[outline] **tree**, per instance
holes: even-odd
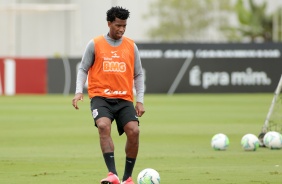
[[[228,24],[228,16],[223,16],[221,14],[231,10],[230,1],[214,0],[173,0],[155,0],[150,6],[148,14],[145,15],[145,19],[149,19],[155,16],[158,20],[159,24],[149,28],[148,33],[149,37],[153,40],[164,41],[195,41],[197,37],[203,37],[200,35],[205,35],[207,30],[212,26],[216,26],[219,30],[222,24]]]
[[[263,2],[260,6],[259,4],[255,4],[253,0],[248,0],[248,7],[250,8],[245,7],[243,0],[237,0],[235,7],[236,12],[238,17],[239,27],[231,28],[232,31],[240,35],[239,37],[241,42],[244,38],[248,38],[251,42],[254,42],[258,40],[266,42],[268,41],[272,41],[272,32],[273,26],[272,19],[272,15],[267,15],[266,10],[267,6],[267,2]],[[232,37],[229,38],[232,39]]]
[[[218,41],[233,41],[241,42],[246,40],[251,42],[262,41],[272,41],[272,29],[273,31],[272,15],[268,15],[266,12],[267,4],[265,0],[260,4],[255,4],[253,0],[236,0],[234,5],[231,5],[232,1],[222,0],[156,0],[151,3],[148,14],[145,15],[146,20],[154,17],[158,19],[158,24],[148,29],[148,36],[154,41],[203,41],[210,40],[207,35],[212,36],[209,32],[209,29],[221,36]],[[234,14],[237,18],[238,26],[231,23],[230,18]]]

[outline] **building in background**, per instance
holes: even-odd
[[[148,41],[143,33],[148,24],[142,21],[142,15],[148,5],[149,0],[145,0],[140,3],[135,0],[123,0],[122,3],[116,0],[97,1],[89,0],[56,0],[51,1],[47,0],[0,0],[0,56],[46,56],[50,57],[57,56],[81,56],[89,40],[98,35],[107,33],[108,29],[106,19],[106,12],[112,5],[119,5],[127,8],[131,11],[131,15],[128,21],[128,26],[126,35],[138,41]]]
[[[137,42],[142,43],[151,41],[146,35],[146,30],[151,26],[158,23],[156,19],[146,20],[142,19],[147,10],[152,0],[108,0],[104,1],[86,0],[81,1],[77,0],[0,0],[0,56],[5,57],[9,56],[24,57],[66,57],[80,57],[82,54],[88,41],[97,35],[104,34],[108,31],[106,20],[106,11],[112,6],[118,5],[129,9],[131,14],[128,20],[128,26],[126,32],[126,36],[130,37]],[[211,29],[210,33],[201,37],[203,41],[207,41],[220,42],[221,36]],[[272,0],[268,0],[269,4],[269,11],[282,4],[282,1]],[[256,0],[259,2],[262,0]]]

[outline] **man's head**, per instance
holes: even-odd
[[[124,33],[126,28],[128,18],[130,13],[128,10],[118,6],[114,7],[111,8],[111,9],[107,11],[107,15],[108,27],[110,28],[109,35],[112,38],[116,40],[120,39]]]

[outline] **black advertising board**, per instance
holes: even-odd
[[[257,44],[213,44],[169,43],[136,43],[139,49],[145,76],[146,93],[166,93],[170,94],[177,93],[249,93],[274,92],[282,72],[282,44],[277,43]],[[48,93],[62,93],[67,94],[75,92],[75,83],[77,70],[81,58],[65,58],[61,59],[48,59]]]
[[[282,73],[282,59],[281,54],[282,44],[173,44],[138,44],[144,69],[146,74],[146,93],[153,93],[235,93],[239,92],[243,93],[256,92],[274,92],[275,89]]]
[[[80,58],[50,58],[52,59],[48,59],[48,88],[48,93],[62,93],[66,95],[75,93],[76,77],[78,67],[80,62]]]

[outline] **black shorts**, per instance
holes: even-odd
[[[90,103],[92,116],[94,120],[95,126],[97,127],[96,121],[100,118],[102,117],[106,117],[110,119],[112,123],[115,119],[117,125],[117,129],[119,133],[120,136],[124,133],[124,129],[123,128],[128,122],[133,121],[137,121],[139,126],[139,121],[133,104],[132,102],[121,99],[109,99],[102,97],[100,97],[96,96],[91,99]]]

